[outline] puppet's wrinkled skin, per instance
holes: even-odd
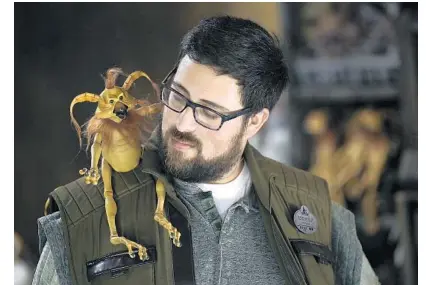
[[[157,85],[142,71],[136,71],[129,75],[122,87],[115,85],[117,77],[124,73],[118,68],[112,68],[107,71],[104,91],[99,95],[88,93],[84,93],[75,97],[70,106],[70,114],[72,122],[76,129],[81,147],[81,129],[73,115],[73,108],[75,104],[83,102],[98,103],[95,114],[89,121],[87,126],[88,144],[92,142],[91,151],[91,168],[80,170],[80,175],[85,175],[85,183],[96,185],[102,174],[103,179],[106,214],[110,231],[110,240],[113,245],[124,244],[128,249],[129,254],[133,259],[133,248],[138,249],[138,255],[141,260],[149,259],[146,248],[140,244],[118,235],[115,221],[117,206],[113,198],[113,192],[111,179],[113,170],[119,172],[127,172],[136,168],[139,163],[143,151],[142,144],[142,132],[145,127],[145,118],[162,111],[162,103],[149,104],[145,101],[136,99],[127,92],[135,80],[144,77],[150,81],[158,96],[160,91]],[[175,245],[180,246],[180,234],[165,217],[164,212],[165,191],[163,182],[156,180],[156,191],[158,200],[154,220],[167,230]],[[101,154],[102,159],[101,174],[98,167]]]

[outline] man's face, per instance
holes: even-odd
[[[240,160],[247,141],[245,124],[241,116],[224,123],[218,131],[207,129],[196,122],[191,108],[187,107],[182,113],[178,113],[165,107],[160,124],[161,130],[161,143],[160,154],[165,162],[165,168],[171,175],[179,179],[190,182],[213,182],[221,178],[235,167]],[[192,101],[211,108],[223,114],[228,112],[242,109],[240,90],[236,80],[227,75],[218,76],[211,68],[194,62],[186,56],[182,60],[174,77],[171,81],[171,86],[176,90]]]

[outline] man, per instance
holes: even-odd
[[[161,98],[165,106],[159,126],[146,147],[139,167],[128,173],[115,173],[113,186],[118,207],[117,224],[123,235],[148,247],[149,260],[145,261],[129,257],[126,248],[111,245],[103,201],[99,186],[88,186],[80,179],[57,189],[51,195],[59,211],[38,220],[42,253],[33,284],[281,284],[379,284],[364,254],[356,235],[353,215],[343,208],[330,202],[326,182],[303,171],[287,167],[264,157],[246,142],[268,121],[269,114],[289,81],[284,57],[275,39],[262,28],[251,21],[230,17],[214,17],[202,21],[186,34],[182,42],[178,62],[163,82]],[[182,248],[174,247],[166,230],[153,221],[156,203],[155,186],[158,179],[164,182],[167,194],[166,208],[171,222],[181,233]]]

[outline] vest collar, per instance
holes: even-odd
[[[252,182],[254,186],[254,189],[261,203],[266,209],[270,210],[270,190],[269,192],[270,185],[269,181],[274,174],[273,172],[268,173],[267,170],[271,167],[262,167],[263,165],[268,163],[267,159],[257,151],[254,147],[247,143],[243,155],[249,169],[251,176]]]

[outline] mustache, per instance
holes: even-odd
[[[189,133],[183,133],[177,130],[177,128],[173,128],[169,130],[167,136],[191,145],[196,146],[194,147],[198,147],[202,144],[199,141],[193,134]]]

